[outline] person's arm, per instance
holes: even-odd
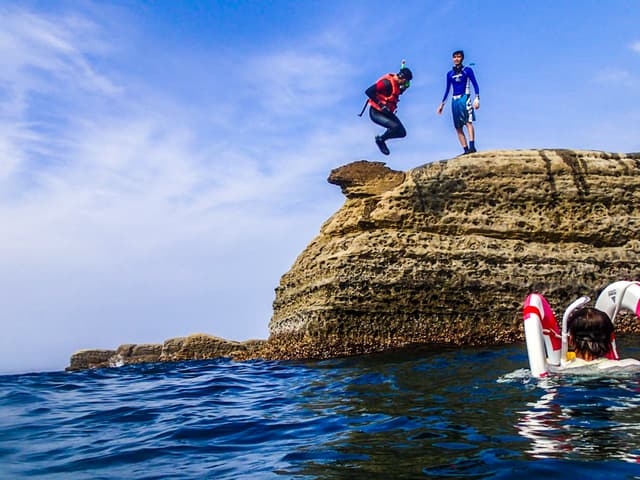
[[[450,72],[449,74],[448,72],[447,77],[446,86],[442,101],[437,110],[437,114],[441,114],[445,105],[448,94],[452,84]]]
[[[376,102],[376,84],[372,84],[365,92],[365,93],[367,96],[368,97],[375,102]]]
[[[379,93],[385,96],[389,96],[392,92],[392,88],[391,84],[388,80],[384,79],[383,80],[376,82],[376,84],[370,86],[364,93],[374,102],[382,108],[386,108],[377,100],[377,94]]]
[[[467,74],[474,88],[475,93],[476,97],[479,97],[479,87],[473,71],[471,68],[467,67]]]
[[[476,109],[479,109],[480,103],[479,91],[479,87],[473,71],[471,68],[467,67],[467,73],[468,77],[472,84],[474,88],[475,96],[473,103],[473,107]]]

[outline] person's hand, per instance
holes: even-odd
[[[441,103],[438,108],[437,110],[437,114],[439,114],[439,116],[442,112],[445,104],[443,103]]]
[[[480,108],[480,104],[479,97],[476,97],[473,102],[473,108],[476,109],[476,110]]]

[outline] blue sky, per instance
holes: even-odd
[[[168,338],[202,332],[237,340],[267,337],[275,286],[324,222],[345,201],[338,188],[325,182],[331,169],[361,159],[384,161],[392,168],[404,170],[460,154],[448,107],[442,116],[436,116],[453,50],[463,47],[480,83],[482,102],[476,125],[478,149],[574,148],[626,152],[640,151],[640,3],[636,1],[406,1],[402,2],[360,1],[34,1],[0,2],[0,319],[0,373],[63,369],[74,351],[84,348],[114,348],[123,343],[161,342]],[[364,101],[364,90],[382,74],[397,70],[403,57],[416,76],[409,91],[402,97],[398,113],[409,133],[405,139],[388,141],[393,154],[383,158],[372,139],[381,129],[357,115]]]

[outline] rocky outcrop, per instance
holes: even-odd
[[[299,256],[289,271],[283,275],[276,291],[268,341],[234,342],[203,334],[170,339],[161,344],[122,345],[115,350],[84,350],[73,354],[68,371],[158,361],[202,360],[221,357],[285,359],[294,358],[321,358],[368,353],[415,344],[434,343],[456,345],[498,344],[522,340],[521,309],[526,294],[536,291],[544,294],[559,314],[573,299],[586,293],[595,299],[601,288],[616,280],[640,280],[640,153],[630,154],[564,150],[487,151],[429,164],[404,172],[394,171],[381,162],[358,161],[331,171],[328,181],[340,187],[346,198],[345,204],[323,224],[320,233]],[[640,323],[629,315],[617,316],[617,331],[640,333]]]
[[[269,340],[259,354],[273,358],[321,358],[378,351],[416,343],[491,344],[522,340],[521,307],[526,294],[535,291],[543,293],[560,313],[575,297],[589,293],[594,299],[600,289],[615,280],[640,278],[640,154],[618,154],[590,151],[554,150],[486,151],[428,164],[404,173],[392,170],[377,162],[359,161],[332,171],[328,182],[340,186],[347,199],[343,207],[324,223],[319,234],[298,257],[288,273],[284,274],[276,291]],[[618,321],[618,331],[637,331],[638,323],[625,316]]]
[[[195,334],[191,336],[168,339],[162,344],[123,344],[115,350],[82,350],[75,353],[71,356],[70,364],[66,371],[72,371],[83,370],[93,368],[114,367],[139,363],[213,359],[223,357],[250,356],[263,345],[264,340],[251,340],[243,342],[236,342],[205,334]]]
[[[69,367],[66,368],[67,371],[73,371],[91,368],[97,368],[110,366],[110,360],[115,354],[116,350],[85,349],[75,352],[71,357]]]

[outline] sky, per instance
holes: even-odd
[[[339,188],[325,181],[332,169],[357,160],[385,161],[391,169],[405,170],[460,154],[448,107],[437,115],[453,50],[465,49],[465,64],[472,63],[482,94],[475,127],[477,149],[573,148],[625,152],[640,152],[640,1],[592,1],[406,0],[398,3],[373,0],[228,1],[0,1],[0,374],[63,370],[73,352],[87,348],[116,348],[123,343],[160,343],[169,338],[202,332],[233,340],[267,338],[276,286],[325,221],[345,202]],[[388,141],[391,155],[385,158],[377,149],[373,138],[383,130],[358,114],[365,100],[364,91],[385,73],[398,71],[402,58],[415,75],[411,87],[401,98],[398,113],[408,132],[406,139]]]

